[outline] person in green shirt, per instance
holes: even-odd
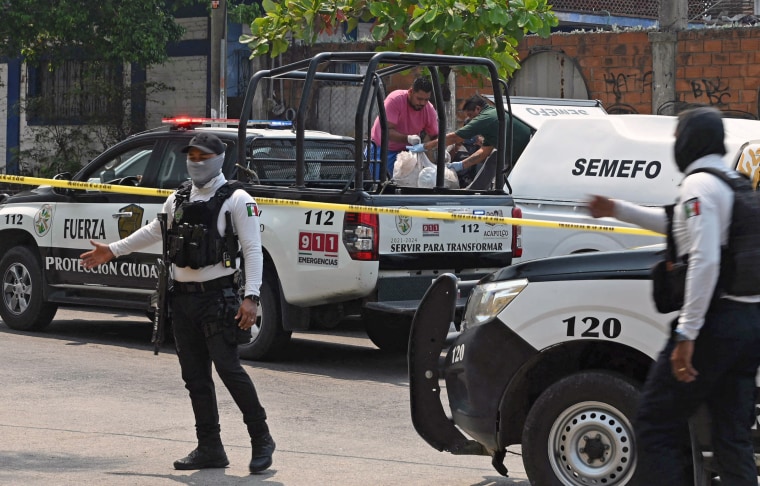
[[[462,161],[449,163],[448,167],[458,172],[462,172],[486,160],[489,155],[495,150],[498,144],[499,126],[496,108],[490,105],[484,97],[476,94],[467,99],[464,103],[462,108],[469,120],[467,124],[455,131],[447,134],[445,138],[445,145],[459,144],[478,135],[483,136],[483,142],[481,147]],[[513,139],[513,162],[518,158],[529,141],[531,134],[529,127],[515,120]],[[424,150],[434,149],[438,142],[434,140],[423,144]]]

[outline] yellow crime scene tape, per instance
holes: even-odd
[[[351,205],[271,198],[256,196],[256,203],[264,205],[274,205],[315,209],[335,210],[357,212],[372,214],[384,214],[419,218],[462,221],[476,221],[495,224],[507,224],[539,227],[649,236],[664,236],[659,233],[640,228],[570,223],[507,217],[449,213],[449,212]],[[146,196],[161,196],[166,197],[172,194],[175,190],[105,184],[99,183],[40,178],[0,174],[0,182],[16,184],[40,186],[48,186],[81,190],[92,190]]]

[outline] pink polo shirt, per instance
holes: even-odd
[[[422,110],[416,111],[409,105],[407,95],[409,90],[395,90],[388,95],[384,102],[387,120],[396,126],[396,130],[407,135],[419,135],[424,130],[428,136],[434,137],[438,135],[437,112],[429,101]],[[381,131],[378,116],[373,125],[371,139],[379,148],[381,140]],[[388,151],[404,151],[408,142],[400,143],[389,139],[388,146]]]

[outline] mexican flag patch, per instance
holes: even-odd
[[[700,203],[698,198],[693,198],[684,202],[683,206],[686,219],[696,216],[700,215]]]
[[[250,217],[255,216],[259,217],[259,210],[257,205],[254,201],[250,203],[246,203],[246,207],[248,216]]]

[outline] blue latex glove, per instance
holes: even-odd
[[[411,146],[406,146],[407,151],[414,153],[424,152],[425,151],[424,144],[420,143],[421,144],[409,145]]]
[[[447,169],[448,168],[455,171],[455,172],[459,172],[463,170],[464,169],[463,165],[463,161],[458,161],[456,162],[452,162],[448,164],[447,165]]]

